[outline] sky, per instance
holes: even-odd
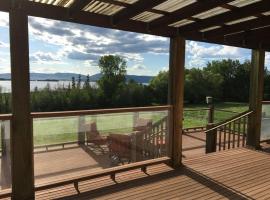
[[[101,56],[110,54],[122,56],[127,62],[127,73],[134,75],[156,75],[159,71],[168,69],[169,61],[169,38],[147,35],[115,30],[51,20],[41,18],[29,17],[29,34],[30,68],[30,72],[48,73],[65,72],[85,74],[93,75],[99,72],[98,61]],[[186,68],[193,68],[191,67],[201,68],[213,60],[226,59],[237,59],[242,62],[250,59],[251,51],[246,49],[191,41],[187,41],[186,46]],[[8,14],[0,11],[0,73],[10,73],[9,35]],[[266,66],[270,66],[270,53],[266,53]]]

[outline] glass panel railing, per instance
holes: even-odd
[[[10,145],[10,121],[8,120],[1,120],[0,123],[1,140],[0,145],[0,191],[3,190],[11,188],[11,164]]]
[[[145,112],[142,107],[138,112],[137,110],[117,113],[117,109],[110,110],[96,111],[92,114],[76,112],[66,112],[54,114],[50,117],[49,113],[42,115],[34,114],[33,119],[34,146],[35,178],[36,184],[49,182],[79,175],[86,175],[94,171],[146,160],[167,156],[169,155],[169,118],[170,112],[169,107],[162,107],[160,110],[153,106],[153,110],[148,108]]]
[[[270,102],[263,102],[262,107],[262,116],[261,133],[261,141],[268,140],[270,140]]]

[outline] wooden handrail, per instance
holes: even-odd
[[[12,114],[1,114],[0,117],[0,121],[2,121],[11,120],[12,116]]]
[[[145,107],[141,107],[121,108],[105,109],[87,110],[69,111],[49,112],[35,112],[31,113],[31,117],[34,118],[40,118],[59,117],[75,116],[88,115],[107,114],[119,113],[134,112],[138,112],[157,111],[162,111],[169,110],[169,112],[172,108],[172,106],[171,105],[168,105],[164,106],[159,106]]]
[[[253,113],[253,111],[248,111],[244,112],[239,114],[240,115],[234,116],[235,117],[229,119],[224,122],[222,122],[218,124],[212,128],[205,131],[205,133],[207,133],[219,128],[226,125],[238,120]]]
[[[213,110],[217,111],[231,113],[238,114],[240,112],[233,111],[222,109],[216,109],[216,108]]]
[[[191,112],[202,111],[206,111],[210,109],[208,108],[202,108],[198,109],[184,109],[184,112]]]

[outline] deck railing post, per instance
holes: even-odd
[[[182,159],[182,142],[183,120],[183,114],[184,92],[184,76],[185,54],[185,39],[179,36],[170,39],[170,67],[169,74],[170,72],[169,87],[169,103],[173,106],[172,115],[172,121],[169,134],[171,134],[170,140],[172,164],[173,167],[177,167],[181,165]]]
[[[249,109],[253,111],[248,120],[247,145],[259,149],[260,147],[261,121],[261,118],[263,94],[264,77],[265,57],[265,51],[261,50],[252,50],[252,65],[250,76],[250,92],[249,105]]]
[[[215,130],[212,130],[206,133],[206,153],[209,153],[216,152],[217,140],[217,129],[213,129]],[[209,130],[214,127],[214,124],[207,124],[207,130]]]
[[[12,178],[12,199],[18,200],[35,199],[34,186],[34,176],[33,141],[32,125],[30,113],[30,84],[29,61],[29,49],[28,26],[28,17],[25,11],[21,6],[22,0],[13,1],[9,15],[10,31],[11,73],[12,95],[12,105],[11,136],[11,152],[12,164],[11,168]]]
[[[78,119],[78,144],[81,145],[85,145],[85,133],[86,129],[85,124],[85,116],[79,116]]]

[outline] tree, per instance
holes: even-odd
[[[160,71],[158,75],[151,80],[149,86],[152,91],[153,95],[153,101],[156,103],[163,104],[167,104],[168,100],[168,88],[169,72],[167,71]]]
[[[223,78],[223,82],[220,88],[221,91],[222,89],[222,97],[221,97],[223,101],[239,101],[244,102],[248,101],[249,95],[249,89],[250,73],[251,65],[250,61],[245,61],[245,62],[241,64],[239,60],[235,60],[227,59],[228,60],[215,61],[209,62],[206,67],[205,70],[212,73],[221,75]]]
[[[76,86],[76,84],[75,77],[72,77],[72,88],[73,90]]]
[[[212,96],[215,98],[220,98],[221,95],[222,97],[222,90],[220,90],[220,87],[223,82],[223,78],[220,74],[216,74],[210,71],[205,70],[201,69],[191,68],[193,69],[189,69],[185,70],[185,100],[190,103],[201,103],[205,101],[205,97],[208,96]]]
[[[90,88],[90,77],[88,74],[84,83],[84,88]]]
[[[99,61],[99,67],[101,71],[101,77],[99,81],[98,80],[98,85],[101,90],[101,94],[100,99],[103,103],[105,105],[109,105],[113,106],[114,99],[119,90],[121,90],[122,86],[125,84],[126,70],[127,66],[125,60],[119,56],[107,55],[102,57],[101,57]]]
[[[81,77],[80,73],[78,77],[77,88],[80,89],[81,87]]]

